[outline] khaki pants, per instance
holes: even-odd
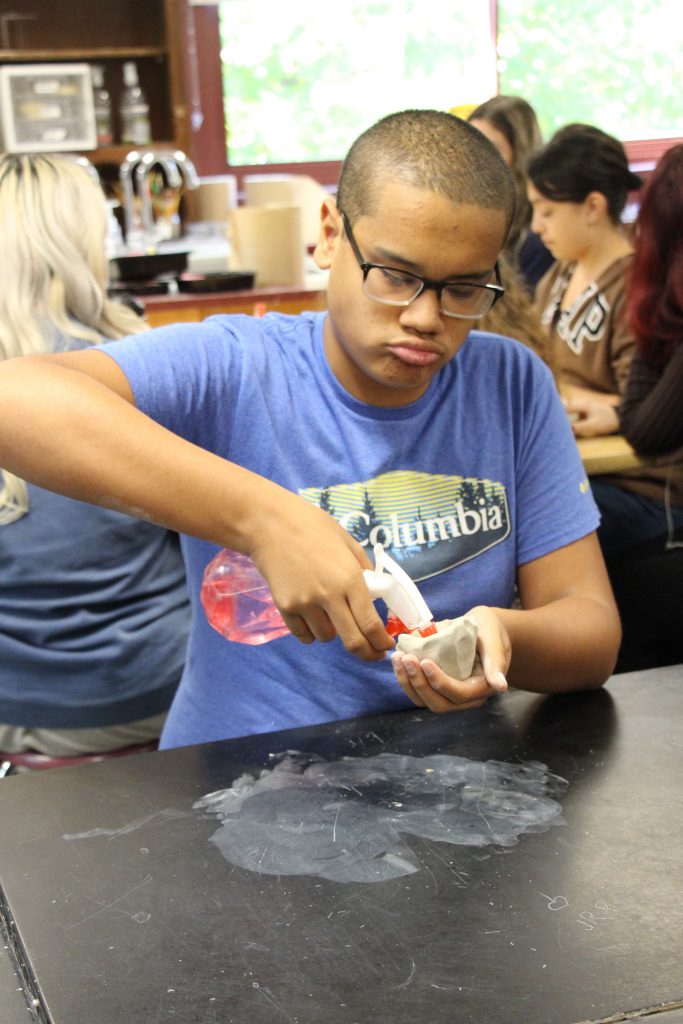
[[[9,753],[19,753],[33,751],[55,757],[66,757],[92,753],[102,753],[148,742],[158,739],[166,717],[166,711],[148,718],[124,724],[98,728],[70,729],[29,729],[18,726],[0,724],[0,750]]]

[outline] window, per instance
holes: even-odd
[[[360,0],[337,0],[333,7],[318,0],[289,0],[281,4],[268,3],[267,18],[259,0],[221,0],[219,10],[227,133],[231,164],[249,164],[341,160],[359,132],[389,112],[412,107],[446,108],[460,101],[476,100],[495,91],[494,55],[488,5],[469,1],[446,4],[421,0],[387,0],[371,3]]]
[[[549,137],[558,126],[574,121],[594,124],[624,141],[631,157],[647,156],[650,147],[636,145],[642,140],[679,138],[683,133],[683,111],[680,100],[683,83],[683,66],[680,59],[683,37],[678,0],[573,0],[569,3],[552,0],[499,0],[497,37],[499,92],[523,95],[533,103],[545,138]]]
[[[197,146],[201,174],[227,171],[225,147],[215,140],[226,138],[230,169],[306,169],[328,184],[336,182],[341,157],[360,131],[386,113],[409,107],[449,108],[462,103],[479,102],[498,91],[522,95],[535,106],[545,137],[570,120],[592,122],[624,140],[632,160],[652,160],[682,135],[683,35],[677,0],[502,0],[453,0],[447,5],[435,0],[338,0],[333,6],[314,0],[218,0],[214,6],[195,6],[201,97],[206,115]]]

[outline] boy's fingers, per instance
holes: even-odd
[[[364,660],[377,660],[384,657],[386,653],[394,648],[395,644],[392,638],[387,634],[386,629],[371,599],[365,583],[361,577],[349,593],[347,602],[341,602],[334,611],[331,607],[328,611],[343,645],[351,653]]]
[[[439,713],[468,709],[482,706],[491,694],[491,689],[482,676],[465,681],[455,680],[445,675],[434,662],[428,661],[418,662],[414,656],[405,656],[399,652],[392,656],[392,663],[398,681],[404,691],[415,704],[428,707],[432,711]]]
[[[497,692],[503,693],[508,689],[508,685],[506,677],[501,667],[506,664],[505,656],[502,644],[499,651],[495,653],[487,653],[482,660],[482,664],[485,678],[487,683]]]
[[[402,689],[413,703],[420,707],[424,707],[425,703],[411,684],[409,677],[403,663],[403,655],[397,652],[391,655],[392,666],[397,680]]]

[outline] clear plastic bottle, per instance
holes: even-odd
[[[91,70],[97,142],[98,146],[109,146],[113,141],[112,119],[111,98],[105,84],[104,69],[102,65],[92,65]]]
[[[289,631],[273,600],[267,582],[258,571],[249,557],[240,553],[224,549],[219,552],[206,567],[201,590],[201,600],[209,623],[220,633],[229,640],[251,645],[259,645],[286,635]]]
[[[210,624],[227,639],[245,644],[259,645],[286,635],[289,631],[273,600],[268,584],[248,556],[223,548],[205,568],[201,590],[201,601]],[[364,577],[372,600],[382,599],[389,612],[387,631],[392,637],[408,631],[426,637],[438,631],[430,611],[416,586],[399,565],[384,552],[380,545],[375,545],[376,571],[364,570]]]
[[[128,61],[123,64],[123,75],[124,87],[122,92],[119,110],[121,122],[121,142],[143,147],[151,142],[150,107],[139,84],[137,68],[134,62]]]

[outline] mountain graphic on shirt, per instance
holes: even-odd
[[[372,479],[343,484],[301,488],[299,494],[330,514],[364,547],[370,548],[380,543],[415,581],[424,580],[477,556],[505,539],[511,533],[506,489],[502,484],[485,479],[399,470],[382,474]]]

